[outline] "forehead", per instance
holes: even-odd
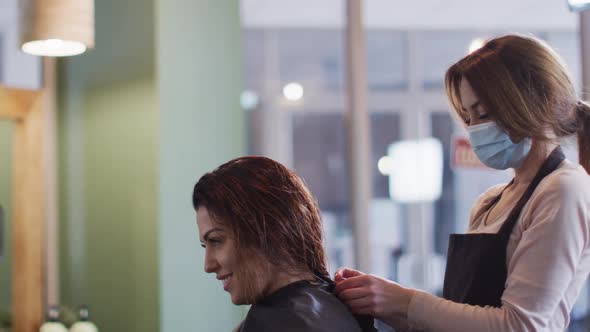
[[[460,83],[459,89],[460,97],[462,104],[463,107],[467,109],[474,103],[478,100],[478,98],[467,79],[463,78]]]
[[[207,232],[214,228],[218,229],[225,230],[225,227],[219,223],[214,222],[209,213],[205,207],[198,207],[196,217],[200,237],[204,236]]]

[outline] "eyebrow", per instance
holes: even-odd
[[[224,231],[220,228],[214,228],[208,231],[203,235],[203,240],[202,238],[201,242],[205,242],[208,241],[208,238],[212,232],[219,231]]]
[[[476,101],[469,106],[469,109],[472,109],[476,107],[480,104],[480,100],[478,100]],[[466,109],[462,104],[461,106],[461,110],[465,112],[469,112],[468,109]]]

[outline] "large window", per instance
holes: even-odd
[[[471,42],[478,38],[488,38],[512,32],[508,27],[431,29],[388,27],[383,24],[368,24],[366,29],[368,110],[370,117],[372,197],[369,216],[372,272],[394,280],[411,283],[416,277],[412,267],[424,256],[417,255],[419,248],[427,248],[433,279],[439,282],[423,282],[422,286],[435,293],[441,293],[449,234],[466,231],[471,206],[479,195],[491,185],[509,181],[512,173],[451,165],[453,139],[466,134],[449,112],[443,84],[444,73],[450,65],[466,54]],[[297,20],[298,24],[244,26],[244,61],[246,89],[257,96],[255,106],[246,105],[249,121],[249,148],[251,153],[263,154],[285,163],[302,176],[319,202],[323,217],[330,271],[334,272],[337,267],[354,264],[352,227],[350,221],[350,190],[347,154],[348,140],[345,122],[345,51],[344,30],[340,24],[320,24],[312,19],[306,25]],[[420,204],[401,204],[390,199],[388,177],[379,172],[377,165],[393,142],[434,137],[442,144],[444,160],[441,197],[437,200]],[[574,29],[541,29],[535,26],[525,31],[544,39],[559,51],[573,75],[576,86],[580,86],[578,34]],[[575,310],[571,330],[583,328],[583,320],[587,313],[588,292],[584,292]],[[289,96],[284,89],[293,83],[303,93]],[[568,157],[577,160],[571,148]]]

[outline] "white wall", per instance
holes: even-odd
[[[575,30],[577,26],[568,9],[566,0],[404,0],[364,0],[365,25],[374,28],[416,29],[514,29]],[[345,0],[242,0],[242,17],[247,27],[267,26],[342,27],[345,21]]]
[[[39,57],[27,55],[20,51],[18,21],[17,0],[0,0],[0,84],[7,86],[21,88],[36,89],[41,86],[41,62]]]

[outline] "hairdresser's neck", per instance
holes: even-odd
[[[524,186],[530,184],[544,162],[558,144],[550,142],[544,142],[533,140],[532,146],[528,156],[520,167],[515,169],[514,187]]]

